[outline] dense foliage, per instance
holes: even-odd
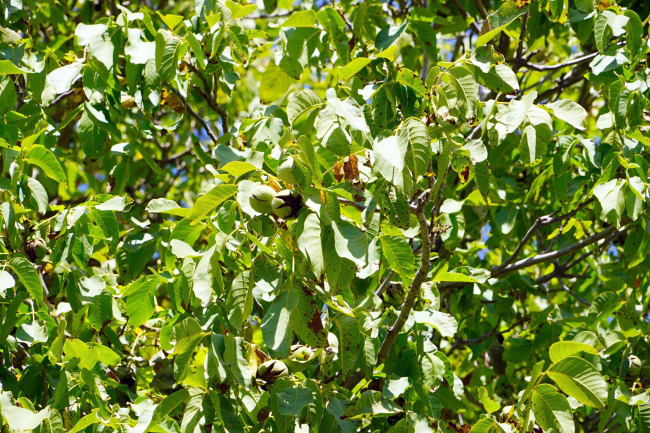
[[[650,2],[639,0],[489,0],[327,2],[264,0],[251,5],[228,0],[86,1],[3,0],[0,33],[0,198],[0,422],[3,432],[313,433],[546,432],[650,432],[650,230],[648,209],[650,178],[650,45],[647,33]]]

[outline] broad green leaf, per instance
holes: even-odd
[[[19,281],[23,284],[29,293],[32,299],[37,302],[38,305],[43,306],[44,304],[44,294],[41,280],[32,263],[21,257],[15,257],[6,262],[6,263],[14,272],[17,276]]]
[[[17,99],[17,95],[15,87],[14,82],[10,77],[6,77],[0,80],[0,114],[5,115],[16,108]]]
[[[381,239],[382,252],[390,267],[404,277],[408,279],[413,278],[415,271],[415,258],[411,248],[405,238],[398,236],[383,235],[379,238]]]
[[[539,425],[546,430],[553,428],[557,433],[575,433],[575,427],[572,415],[571,407],[565,396],[560,393],[554,386],[547,384],[540,384],[532,390],[532,409],[536,420]]]
[[[520,7],[518,2],[512,0],[508,0],[502,4],[499,9],[488,16],[487,18],[485,27],[483,27],[488,29],[480,35],[476,43],[477,48],[484,45],[501,32],[507,26],[516,19],[528,12],[528,5]]]
[[[458,324],[455,318],[448,314],[429,309],[424,311],[414,311],[413,314],[415,322],[427,324],[436,328],[442,337],[453,337],[456,333],[458,329]]]
[[[33,146],[29,151],[25,160],[26,162],[39,166],[47,175],[47,176],[58,182],[64,182],[66,179],[66,174],[52,151],[42,146]]]
[[[135,327],[143,324],[150,318],[154,311],[154,291],[157,285],[158,278],[149,276],[151,277],[143,277],[130,285],[129,289],[126,304],[127,317],[130,325]]]
[[[341,364],[341,373],[343,378],[347,378],[350,374],[358,356],[361,338],[360,336],[359,327],[355,318],[343,314],[336,319],[336,323],[338,327],[340,335],[339,348],[339,356]]]
[[[583,359],[571,356],[565,358],[554,364],[548,369],[546,373],[558,386],[562,391],[584,404],[596,408],[600,408],[604,407],[607,401],[607,397],[608,389],[607,384],[601,375],[592,364]]]
[[[303,408],[313,402],[312,393],[308,388],[299,387],[297,388],[285,388],[277,394],[280,414],[284,415],[299,416]]]
[[[200,325],[195,319],[190,317],[175,325],[172,332],[172,337],[176,342],[174,351],[176,355],[174,362],[174,377],[176,382],[180,382],[184,379],[194,351],[200,342],[206,334],[202,330]]]
[[[491,399],[488,394],[486,389],[484,387],[480,387],[478,391],[479,398],[485,409],[488,413],[492,413],[497,411],[502,407],[499,403]]]
[[[224,338],[225,346],[224,357],[231,373],[239,385],[249,389],[252,383],[252,378],[251,371],[248,364],[242,344],[243,342],[242,338],[231,335],[225,335]]]
[[[290,76],[272,61],[267,66],[260,83],[259,92],[260,99],[265,103],[271,103],[282,97],[296,80]]]
[[[277,352],[284,357],[288,356],[289,354],[291,340],[286,337],[292,337],[292,331],[290,325],[290,316],[298,304],[299,300],[297,292],[293,290],[289,290],[280,294],[275,300],[265,315],[261,325],[262,332],[267,346]]]
[[[217,207],[225,201],[236,194],[238,190],[236,185],[220,184],[215,186],[208,192],[204,195],[198,198],[189,212],[188,218],[193,225],[197,223],[213,211]]]
[[[325,261],[322,246],[321,233],[322,233],[320,220],[317,214],[313,213],[309,213],[304,220],[302,231],[299,232],[298,243],[298,247],[308,260],[312,271],[319,278],[325,270]]]
[[[355,419],[369,417],[387,417],[395,415],[403,410],[391,400],[384,397],[379,391],[368,390],[363,393],[354,406],[345,411],[345,416],[348,418]]]
[[[407,166],[411,172],[415,181],[420,176],[425,175],[431,162],[431,149],[430,138],[426,126],[421,120],[414,118],[408,118],[400,126],[397,139],[401,154],[406,147],[405,161]]]
[[[581,130],[585,130],[584,124],[587,114],[583,107],[573,101],[568,99],[564,99],[546,105],[553,110],[554,115],[558,118],[566,122],[575,128]]]
[[[553,363],[556,363],[567,357],[583,352],[598,356],[599,352],[593,346],[583,343],[571,341],[563,341],[552,344],[549,350],[549,355]]]
[[[347,81],[368,65],[372,60],[367,58],[356,58],[346,65],[338,68],[338,72],[343,82]]]
[[[463,66],[456,66],[446,71],[445,76],[453,86],[455,88],[458,100],[459,108],[465,110],[464,116],[467,118],[473,117],[478,96],[478,85],[470,70]]]
[[[511,429],[505,430],[502,425],[492,418],[482,418],[471,428],[470,433],[505,433]]]
[[[302,114],[323,104],[323,101],[317,94],[310,90],[303,90],[294,94],[289,98],[289,102],[287,106],[287,116],[291,125]]]
[[[251,313],[253,305],[253,290],[254,281],[250,271],[244,271],[234,279],[226,300],[226,310],[228,313],[228,320],[235,328],[240,329]]]
[[[287,19],[283,22],[281,27],[313,27],[315,23],[316,19],[316,12],[312,10],[301,11],[295,12]]]

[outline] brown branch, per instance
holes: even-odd
[[[57,96],[45,109],[48,109],[53,107],[60,103],[63,100],[74,93],[75,89],[73,88]]]
[[[556,251],[548,253],[539,254],[533,257],[527,258],[511,264],[503,268],[493,271],[491,275],[492,278],[500,277],[509,273],[542,263],[552,261],[578,251],[601,240],[614,232],[615,237],[619,235],[629,228],[623,227],[618,232],[614,226],[610,226],[602,231],[581,241]],[[469,283],[463,282],[443,282],[438,285],[439,291],[444,291],[456,289],[464,286]],[[550,276],[549,280],[554,278]]]
[[[390,351],[407,320],[413,307],[417,301],[420,291],[422,285],[426,279],[431,265],[430,258],[429,227],[425,216],[422,209],[416,214],[420,225],[420,238],[422,246],[422,253],[421,264],[414,278],[404,303],[401,308],[400,313],[394,324],[390,327],[377,355],[377,366],[383,364],[388,357]],[[361,380],[365,375],[360,369],[342,385],[348,389],[353,389]]]
[[[187,112],[193,117],[205,128],[207,133],[212,140],[216,143],[218,141],[218,137],[214,133],[209,124],[199,115],[190,107],[186,100],[175,88],[170,86],[173,93],[181,100],[184,105]]]

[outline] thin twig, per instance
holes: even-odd
[[[76,89],[74,88],[73,88],[57,96],[46,108],[47,109],[51,108],[55,106],[61,102],[61,101],[74,93]]]
[[[205,129],[209,137],[216,143],[218,140],[218,138],[213,131],[208,123],[199,115],[191,108],[183,96],[175,88],[170,86],[173,93],[181,100],[185,107],[186,111],[200,123]]]
[[[560,282],[562,289],[576,299],[576,300],[589,307],[591,306],[591,303],[575,294],[562,280],[561,277],[558,277],[558,281]]]

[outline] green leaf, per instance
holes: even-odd
[[[41,424],[49,415],[50,411],[49,407],[44,409],[37,413],[35,413],[25,408],[14,406],[4,407],[3,404],[2,413],[3,417],[6,419],[10,429],[13,431],[21,432],[30,431],[38,428]]]
[[[432,27],[431,23],[420,21],[410,21],[409,27],[417,37],[417,41],[422,47],[429,58],[435,62],[437,59],[437,45],[436,34]]]
[[[343,82],[347,81],[368,65],[372,60],[367,58],[359,57],[361,58],[356,58],[346,65],[338,68],[338,72],[340,77]]]
[[[355,264],[352,260],[340,256],[336,248],[334,230],[329,226],[324,227],[322,236],[323,244],[322,248],[325,267],[325,274],[331,290],[335,293],[348,286],[354,277],[357,269]]]
[[[300,387],[298,388],[285,388],[277,394],[280,414],[284,415],[299,416],[303,408],[313,401],[311,389]]]
[[[29,74],[33,72],[19,67],[9,60],[0,60],[0,75],[10,75]]]
[[[413,278],[415,271],[415,258],[412,250],[405,238],[398,236],[382,235],[381,238],[382,252],[390,267],[403,277],[409,279]]]
[[[196,224],[204,218],[218,206],[238,192],[238,189],[236,185],[220,184],[215,186],[207,193],[197,199],[190,211],[188,217],[192,225]]]
[[[510,100],[509,107],[505,120],[505,124],[507,127],[507,132],[510,133],[517,130],[525,119],[534,101],[537,97],[537,92],[534,90],[523,96],[520,100]]]
[[[226,300],[226,311],[228,311],[228,320],[235,328],[240,329],[251,313],[253,305],[253,295],[252,291],[254,283],[251,272],[247,270],[241,273],[234,279]]]
[[[313,10],[307,10],[303,11],[298,11],[293,13],[288,19],[283,22],[281,26],[282,28],[301,27],[314,27],[316,19],[316,12]]]
[[[42,146],[33,146],[29,151],[25,160],[28,163],[36,165],[44,171],[47,176],[59,182],[63,182],[66,181],[66,174],[52,151]]]
[[[203,331],[200,325],[195,319],[190,317],[175,325],[172,332],[172,338],[176,340],[175,351],[176,357],[174,361],[174,377],[177,382],[181,382],[186,376],[188,367],[194,352],[197,346],[206,334]]]
[[[239,385],[247,389],[250,389],[252,382],[252,378],[251,371],[248,364],[242,344],[243,342],[242,338],[229,334],[224,336],[225,349],[224,356],[226,362],[233,376]]]
[[[302,90],[290,96],[287,106],[287,116],[290,123],[293,124],[300,115],[314,108],[316,108],[324,104],[324,101],[314,92],[310,90]]]
[[[202,47],[201,47],[200,43],[196,37],[193,32],[188,32],[185,37],[186,38],[191,49],[196,59],[196,62],[201,70],[205,70],[206,65],[206,61],[204,56]]]
[[[339,356],[341,364],[341,375],[344,380],[350,375],[358,357],[361,337],[360,336],[359,327],[355,318],[345,315],[341,315],[336,321],[340,333],[339,348]]]
[[[458,329],[458,324],[455,318],[448,314],[429,309],[422,311],[414,311],[413,314],[415,322],[427,324],[436,328],[442,337],[453,337],[456,333]]]
[[[497,423],[493,418],[482,418],[471,428],[470,433],[507,433],[504,429],[501,424]],[[509,427],[507,432],[511,431]]]
[[[549,355],[553,363],[557,363],[563,359],[577,354],[583,352],[598,356],[599,352],[593,346],[583,343],[571,341],[561,341],[553,344],[549,349]]]
[[[517,2],[513,0],[508,0],[501,5],[499,9],[488,16],[486,22],[487,32],[481,32],[483,33],[478,39],[476,43],[477,48],[484,45],[500,33],[507,26],[516,19],[528,12],[528,6],[518,7]]]
[[[292,331],[290,326],[290,316],[298,304],[299,300],[297,292],[293,290],[289,290],[280,294],[274,301],[265,315],[261,325],[262,332],[265,342],[269,348],[277,352],[281,356],[285,357],[289,355],[291,341]]]
[[[456,66],[446,71],[445,76],[454,87],[457,95],[459,108],[468,111],[463,115],[467,118],[472,118],[474,115],[475,106],[478,98],[478,85],[474,77],[469,70],[469,69],[463,66]]]
[[[142,325],[150,318],[154,311],[154,291],[157,285],[158,278],[154,276],[143,277],[131,284],[128,289],[128,294],[126,303],[126,307],[129,324],[134,327]]]
[[[565,396],[560,393],[554,386],[547,384],[540,384],[532,390],[532,408],[536,421],[543,429],[547,430],[552,428],[559,433],[575,433],[575,427],[570,406]]]
[[[497,411],[502,407],[499,403],[495,401],[490,398],[485,387],[479,387],[478,394],[479,398],[485,409],[488,413],[492,413]]]
[[[315,297],[306,286],[302,286],[293,288],[298,298],[298,305],[292,310],[291,317],[291,321],[293,329],[298,336],[310,346],[320,348],[324,348],[328,346],[327,334],[320,316],[320,310],[316,301]]]
[[[32,263],[21,257],[15,257],[6,262],[6,263],[14,272],[17,276],[19,281],[23,284],[29,293],[32,299],[36,301],[39,306],[44,306],[44,294],[41,280]]]
[[[0,114],[5,115],[16,108],[17,98],[17,94],[15,88],[14,82],[10,77],[5,77],[0,80]]]
[[[628,19],[626,27],[626,38],[627,46],[631,53],[634,55],[640,51],[643,41],[643,24],[640,18],[637,13],[630,9],[629,9],[624,12],[624,14]]]
[[[431,142],[426,125],[420,119],[412,118],[408,118],[400,126],[397,139],[400,150],[400,155],[406,147],[405,159],[406,165],[411,172],[414,180],[421,176],[425,175],[431,162]]]
[[[162,198],[158,198],[150,201],[146,208],[147,212],[156,213],[162,213],[184,217],[187,217],[191,209],[180,207],[175,201],[169,200]]]
[[[637,406],[638,408],[638,419],[637,421],[638,425],[639,433],[646,433],[650,432],[650,402],[646,402]]]
[[[98,159],[103,153],[103,152],[108,134],[93,122],[85,110],[77,125],[77,132],[82,143],[82,147],[85,154],[92,159]]]
[[[181,56],[181,54],[185,49],[185,45],[177,38],[171,38],[166,42],[161,56],[156,55],[156,62],[159,74],[162,80],[168,82],[172,82],[176,76],[176,72],[178,67],[178,62]]]
[[[628,268],[633,268],[645,260],[647,253],[645,246],[650,240],[650,237],[647,233],[643,223],[633,227],[625,239],[623,256]]]
[[[573,101],[568,99],[563,99],[546,105],[553,110],[555,117],[566,122],[575,128],[581,130],[585,130],[584,124],[587,114],[584,108],[580,105]]]
[[[320,277],[325,270],[325,263],[322,246],[321,233],[321,222],[316,213],[311,213],[306,216],[301,232],[299,230],[298,241],[298,247],[308,260],[311,268],[316,277]]]
[[[267,66],[260,83],[259,94],[261,101],[268,104],[282,97],[296,80],[290,76],[272,61],[270,61]]]
[[[387,417],[395,415],[402,412],[402,408],[392,401],[382,396],[381,392],[370,390],[363,392],[354,406],[346,410],[345,414],[346,418],[354,419],[376,417]]]
[[[594,34],[597,48],[600,53],[603,53],[609,41],[612,37],[612,30],[609,26],[608,22],[608,18],[605,14],[601,13],[597,18],[595,22],[594,29]]]
[[[593,365],[587,361],[583,359],[571,356],[563,359],[550,367],[546,373],[558,386],[562,391],[571,396],[582,403],[595,408],[603,408],[607,402],[608,389],[607,384],[603,378]]]

